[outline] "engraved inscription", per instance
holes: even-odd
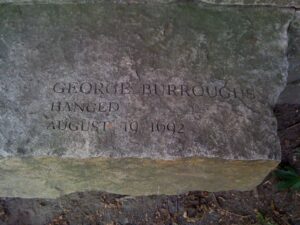
[[[51,107],[51,111],[60,112],[64,111],[69,112],[87,112],[91,113],[102,112],[115,112],[119,110],[119,103],[113,102],[109,102],[89,103],[69,102],[63,102],[57,101],[59,102],[52,102]]]
[[[159,98],[160,102],[162,97],[167,98],[184,99],[191,99],[192,103],[184,107],[191,107],[185,112],[193,114],[202,114],[202,107],[197,98],[208,98],[212,99],[217,98],[224,101],[234,99],[238,99],[256,100],[256,95],[254,89],[250,88],[243,89],[236,87],[228,87],[224,85],[193,83],[195,84],[170,84],[148,83],[112,82],[55,82],[52,87],[52,91],[59,100],[51,101],[49,111],[60,115],[76,113],[76,118],[65,117],[61,119],[51,120],[47,122],[47,130],[78,132],[78,131],[103,133],[109,130],[116,130],[131,134],[137,134],[146,132],[155,135],[163,135],[167,134],[176,135],[180,135],[185,133],[185,121],[163,121],[155,119],[146,121],[140,118],[135,118],[131,115],[127,121],[126,109],[131,105],[122,104],[125,96],[135,96]],[[80,113],[95,115],[102,115],[101,119],[95,119],[77,118]],[[166,106],[170,113],[175,114],[180,114],[174,109],[170,109]],[[118,115],[117,119],[108,119],[108,115]],[[81,97],[81,100],[69,100],[73,97]],[[99,101],[95,102],[95,97],[99,97]],[[149,101],[145,97],[143,101]],[[91,96],[94,102],[90,101]],[[160,107],[158,111],[163,109]],[[113,101],[110,101],[112,97]]]
[[[113,95],[111,96],[130,95],[155,96],[164,96],[187,97],[212,97],[210,98],[220,97],[224,99],[233,98],[238,98],[255,99],[255,94],[253,88],[248,88],[244,89],[233,87],[235,88],[228,88],[224,86],[219,87],[215,85],[193,84],[194,85],[184,84],[177,85],[173,84],[161,84],[155,83],[151,84],[122,82],[120,83],[105,83],[101,82],[97,83],[87,82],[72,82],[68,83],[62,82],[56,82],[53,87],[53,91],[56,93],[65,94],[69,94],[102,95],[106,96]]]

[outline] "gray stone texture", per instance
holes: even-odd
[[[161,193],[172,194],[198,188],[207,190],[250,189],[260,182],[264,177],[280,160],[280,147],[276,131],[276,120],[273,115],[272,108],[286,84],[288,66],[286,53],[288,40],[287,30],[294,15],[294,9],[240,7],[236,8],[189,3],[165,4],[103,4],[19,5],[0,4],[0,130],[1,182],[0,195],[19,196],[45,196],[53,197],[78,190],[100,189],[122,194],[142,194]],[[28,188],[28,182],[34,182],[44,192]],[[221,175],[227,177],[221,185],[216,179]],[[19,157],[35,158],[30,164]],[[175,160],[188,160],[186,166]],[[65,158],[75,158],[73,165],[69,160],[64,162]],[[225,168],[215,169],[217,165],[224,164]],[[57,175],[47,180],[47,174]],[[98,157],[95,164],[92,157]],[[59,159],[56,165],[52,160]],[[186,178],[186,183],[180,184]]]
[[[228,5],[248,5],[265,6],[269,6],[288,7],[300,7],[300,1],[298,0],[199,0],[202,2],[211,4]]]
[[[218,157],[228,159],[247,159],[280,160],[280,150],[276,132],[276,121],[269,106],[273,104],[284,87],[287,74],[286,48],[287,44],[287,28],[292,15],[292,10],[260,9],[243,9],[239,10],[216,7],[198,7],[192,4],[167,6],[119,5],[108,4],[93,6],[89,5],[33,6],[2,6],[1,19],[1,147],[1,156],[58,156],[87,158],[96,156],[121,158],[126,157],[169,159],[185,157]]]
[[[278,104],[300,104],[300,11],[296,11],[295,17],[289,29],[289,47],[288,52],[289,52],[288,56],[289,66],[288,74],[287,85],[284,91],[282,92],[278,101]]]
[[[43,4],[54,4],[77,3],[89,3],[87,4],[94,3],[112,2],[117,3],[131,3],[129,4],[136,3],[159,3],[159,4],[163,3],[167,4],[172,3],[179,3],[192,2],[188,0],[0,0],[0,3],[4,3],[25,4],[36,4],[34,3]],[[266,6],[287,7],[291,7],[300,8],[300,0],[191,0],[196,3],[201,3],[219,5],[237,5],[252,6],[250,5],[257,6]]]

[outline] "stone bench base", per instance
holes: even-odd
[[[0,196],[13,197],[36,198],[55,198],[62,195],[78,191],[86,191],[95,190],[128,195],[177,194],[192,190],[196,190],[223,191],[236,189],[241,190],[250,190],[263,180],[266,175],[270,172],[270,168],[275,167],[279,163],[276,161],[270,161],[256,160],[250,161],[213,159],[201,158],[189,158],[178,160],[161,160],[139,159],[128,158],[118,159],[93,158],[89,159],[62,159],[51,157],[47,158],[39,158],[35,159],[29,158],[12,158],[0,160]]]

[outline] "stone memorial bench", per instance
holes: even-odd
[[[96,190],[128,195],[175,194],[195,190],[216,191],[253,189],[277,166],[281,159],[280,145],[276,129],[278,125],[271,109],[286,85],[288,65],[286,52],[288,43],[287,30],[294,16],[298,1],[269,0],[255,1],[261,7],[243,6],[254,1],[225,1],[210,0],[189,2],[175,1],[64,1],[52,0],[25,1],[26,0],[0,2],[0,196],[54,198],[64,194],[79,191]],[[234,7],[221,4],[237,4]]]

